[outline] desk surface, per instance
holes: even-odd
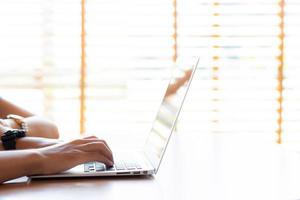
[[[160,169],[157,175],[152,177],[128,178],[92,178],[43,180],[37,181],[38,180],[27,181],[23,178],[20,182],[15,181],[0,186],[0,199],[19,200],[19,199],[26,200],[40,199],[47,200],[60,199],[73,200],[86,198],[90,200],[97,199],[129,199],[133,200],[137,199],[150,200],[168,199],[177,200],[177,199],[234,200],[250,200],[296,199],[300,199],[300,153],[276,144],[263,144],[243,139],[241,136],[233,135],[183,135],[177,134],[172,140]]]

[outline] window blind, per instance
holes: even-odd
[[[185,107],[188,112],[183,113],[181,126],[184,132],[213,133],[250,133],[252,137],[261,140],[274,141],[279,128],[278,120],[280,116],[279,110],[279,96],[281,91],[278,90],[279,83],[278,76],[280,64],[279,58],[282,53],[280,49],[281,39],[280,18],[281,7],[279,1],[270,0],[249,2],[232,0],[212,1],[198,1],[194,0],[184,1],[178,0],[178,59],[188,59],[192,56],[200,56],[202,61],[200,70],[197,75],[197,79],[192,87],[192,92]]]
[[[10,100],[38,114],[47,116],[56,122],[64,136],[75,134],[79,132],[79,105],[78,98],[79,94],[80,62],[80,39],[81,29],[80,16],[81,6],[80,1],[76,0],[51,0],[47,1],[33,0],[24,1],[18,0],[0,1],[0,21],[2,26],[0,36],[0,77],[1,96]]]
[[[300,6],[299,2],[295,0],[286,0],[284,24],[285,24],[285,42],[284,49],[285,53],[284,60],[284,79],[283,83],[284,87],[283,100],[283,141],[290,142],[300,142],[299,131],[299,124],[300,120],[299,109],[300,85],[298,76],[300,71],[299,66],[299,52],[300,44],[299,40],[300,32],[300,21],[299,23],[300,11],[299,13]]]
[[[126,1],[118,0],[111,1],[105,0],[90,0],[86,2],[86,31],[87,81],[86,124],[86,132],[89,133],[97,132],[100,137],[109,138],[113,137],[118,139],[109,142],[118,141],[122,141],[123,144],[129,145],[136,144],[143,145],[150,128],[152,121],[165,88],[161,84],[161,80],[164,80],[171,76],[167,72],[172,65],[172,57],[174,53],[172,46],[174,45],[173,37],[173,13],[172,1],[160,0],[147,1],[145,0],[130,0]]]
[[[170,77],[170,69],[174,68],[183,69],[192,64],[193,57],[200,56],[200,67],[197,72],[177,128],[182,132],[189,133],[242,134],[249,133],[253,139],[270,141],[293,140],[298,138],[299,118],[297,68],[298,59],[297,52],[299,32],[298,13],[299,4],[294,0],[256,0],[248,2],[237,0],[208,1],[204,0],[129,0],[125,2],[120,0],[91,0],[85,1],[75,0],[50,0],[46,1],[30,0],[24,2],[20,0],[0,1],[1,21],[4,27],[0,34],[1,45],[0,50],[0,78],[1,95],[51,118],[59,125],[63,138],[79,136],[81,122],[85,132],[107,138],[115,136],[125,143],[142,141],[150,127],[164,89],[161,84]],[[85,71],[83,75],[83,56]],[[175,60],[179,64],[174,67]]]

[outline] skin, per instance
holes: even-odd
[[[59,133],[58,129],[56,125],[50,121],[42,117],[37,116],[30,112],[2,98],[0,98],[0,119],[3,119],[3,123],[1,124],[0,125],[5,126],[12,128],[16,128],[16,129],[20,128],[19,126],[14,120],[10,119],[5,119],[8,114],[14,114],[19,115],[26,118],[24,120],[28,126],[29,128],[27,135],[29,136],[40,137],[57,139],[59,137]],[[0,127],[0,136],[2,136],[3,132]]]
[[[17,115],[19,115],[25,117],[29,117],[34,116],[34,114],[14,104],[8,101],[3,98],[0,98],[0,118],[5,119],[8,114],[12,114],[13,113]]]
[[[94,161],[98,161],[103,163],[109,166],[113,166],[113,158],[112,153],[105,141],[99,139],[93,136],[81,139],[74,140],[70,142],[63,143],[59,143],[45,147],[36,149],[17,150],[9,151],[0,151],[0,171],[5,173],[0,173],[0,184],[8,180],[24,176],[40,174],[51,174],[60,172],[71,168],[82,163]]]
[[[0,137],[9,128],[20,128],[13,120],[5,119],[8,114],[16,114],[25,117],[24,121],[26,122],[29,129],[26,137],[17,139],[16,144],[16,150],[6,151],[3,148],[1,140],[0,143],[0,173],[0,183],[16,178],[24,176],[59,173],[83,163],[95,161],[101,162],[108,166],[112,166],[114,162],[113,153],[105,141],[93,136],[75,140],[68,142],[63,142],[56,139],[60,136],[56,125],[44,118],[39,117],[13,104],[6,100],[0,98],[0,119],[2,119],[2,123],[0,123]],[[190,78],[192,71],[186,71],[183,77],[176,80],[167,90],[166,97],[175,94],[180,87]]]
[[[38,137],[22,137],[24,138],[17,139],[16,142],[16,148],[17,150],[30,149],[42,148],[45,147],[57,144],[62,143],[62,141],[55,139],[44,138]],[[1,140],[0,143],[0,154],[2,150],[3,152],[4,150]]]
[[[58,173],[86,162],[99,161],[109,166],[113,166],[113,157],[112,152],[105,141],[101,140],[94,136],[78,139],[68,142],[63,142],[57,139],[59,135],[58,129],[53,123],[46,119],[35,115],[1,98],[0,101],[0,119],[2,120],[0,124],[0,136],[2,136],[5,131],[11,128],[21,128],[13,121],[15,120],[5,119],[8,114],[16,114],[25,117],[24,121],[26,122],[29,129],[26,137],[22,138],[16,140],[16,150],[6,151],[3,148],[2,142],[0,140],[0,172],[6,172],[4,173],[0,173],[0,183],[19,177],[37,174],[47,174]]]

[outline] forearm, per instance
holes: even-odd
[[[14,104],[2,98],[0,98],[0,118],[7,118],[5,117],[9,114],[14,114],[19,115],[25,117],[29,117],[34,115],[34,114]]]
[[[25,118],[24,121],[28,126],[28,135],[30,136],[37,137],[41,137],[57,139],[59,136],[59,132],[57,127],[54,123],[50,121],[45,118],[36,116],[32,116],[32,117]]]
[[[55,139],[59,137],[59,133],[58,129],[56,125],[50,121],[42,117],[34,116],[30,117],[28,117],[23,120],[27,125],[28,127],[28,131],[27,136],[40,137],[50,138],[54,138]],[[4,122],[6,126],[10,128],[18,129],[20,128],[19,126],[14,120],[10,119],[5,119]],[[1,132],[0,130],[0,134],[1,136]]]
[[[107,145],[105,141],[101,140],[94,136],[90,136],[85,138],[57,144],[33,150],[26,150],[0,151],[0,184],[8,180],[24,176],[39,174],[53,174],[61,172],[83,163],[96,161],[104,163],[106,166],[111,167],[114,162],[112,153],[110,149]]]
[[[19,126],[14,120],[10,119],[5,119],[7,115],[12,114],[19,115],[26,118],[24,120],[28,126],[28,136],[44,137],[49,138],[55,138],[55,139],[59,137],[59,133],[57,128],[55,124],[44,118],[36,116],[30,112],[13,104],[6,100],[2,98],[0,98],[0,119],[4,119],[4,124],[0,124],[1,125],[6,126],[12,128],[20,128]],[[0,130],[0,135],[1,137],[3,131]]]
[[[0,151],[0,183],[16,178],[29,175],[38,174],[42,172],[42,156],[35,150],[15,150],[13,151]]]

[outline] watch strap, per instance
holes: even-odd
[[[16,139],[19,138],[27,136],[24,130],[15,129],[11,129],[7,131],[6,131],[2,137],[1,135],[1,139],[4,149],[7,150],[12,150],[16,149]]]
[[[9,135],[5,134],[5,135],[1,137],[2,143],[3,146],[5,150],[12,150],[16,149],[16,139],[15,135]]]

